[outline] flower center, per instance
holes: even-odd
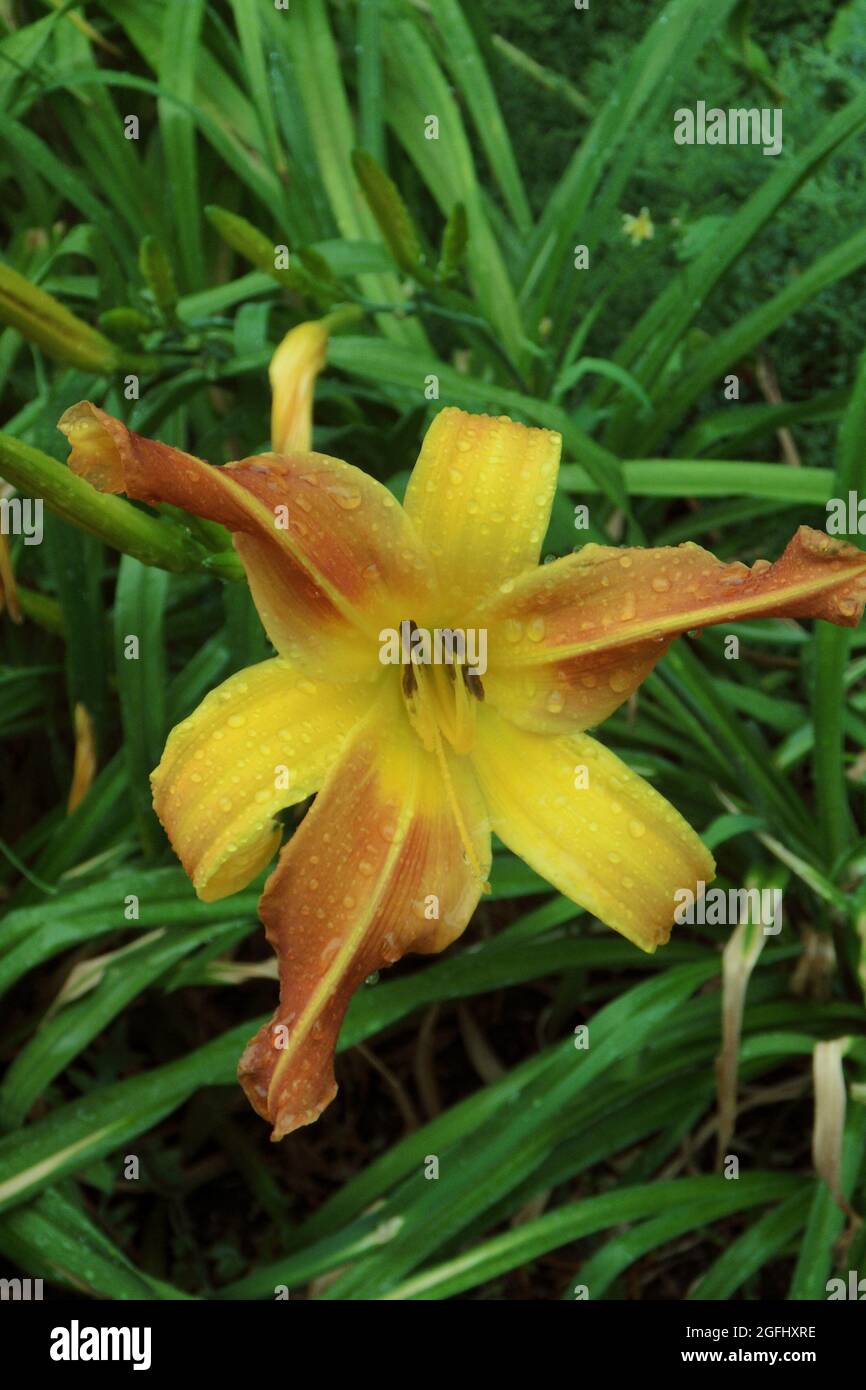
[[[490,886],[485,877],[455,786],[445,743],[458,755],[467,755],[473,746],[478,705],[485,699],[480,673],[465,658],[465,647],[460,647],[458,659],[454,660],[453,644],[448,643],[448,658],[440,665],[423,654],[432,650],[422,642],[414,643],[414,636],[421,631],[412,620],[402,625],[412,640],[402,648],[401,689],[409,720],[426,751],[435,757],[441,773],[444,789],[462,845],[465,859],[477,878],[482,893],[489,893]]]
[[[453,660],[453,650],[449,650],[443,664],[434,664],[421,656],[422,646],[411,643],[401,667],[401,688],[410,721],[427,752],[437,752],[443,736],[457,754],[465,755],[470,752],[474,742],[475,720],[478,704],[484,700],[484,690],[480,675],[472,669],[467,660]],[[411,619],[408,626],[411,637],[420,630]]]

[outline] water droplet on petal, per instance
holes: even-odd
[[[326,488],[328,495],[332,496],[339,506],[345,510],[354,510],[361,505],[361,494],[357,489],[345,486],[334,486]]]
[[[327,967],[339,951],[341,944],[341,937],[333,937],[324,946],[320,954],[319,962],[321,967]]]

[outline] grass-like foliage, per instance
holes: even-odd
[[[238,1054],[274,1005],[275,974],[256,914],[257,886],[211,905],[197,900],[152,811],[148,778],[170,730],[219,680],[268,654],[267,642],[225,535],[176,511],[101,497],[69,472],[57,418],[84,397],[146,434],[220,464],[268,447],[267,361],[292,324],[333,314],[327,366],[316,387],[315,447],[359,465],[400,494],[429,418],[446,403],[560,430],[565,458],[544,555],[560,556],[586,541],[707,545],[725,559],[775,558],[798,525],[826,526],[826,501],[862,489],[866,407],[863,301],[864,6],[835,6],[817,43],[768,54],[736,0],[642,2],[639,37],[599,41],[581,65],[583,13],[559,6],[566,76],[497,31],[498,3],[394,0],[94,0],[4,4],[0,58],[0,170],[5,249],[0,267],[0,477],[46,506],[43,544],[8,537],[22,621],[14,622],[11,582],[0,624],[0,989],[5,994],[0,1120],[0,1251],[13,1266],[62,1288],[108,1298],[273,1298],[276,1287],[319,1298],[593,1298],[822,1298],[833,1273],[866,1268],[866,1144],[866,840],[866,634],[780,619],[715,628],[677,643],[601,738],[681,809],[717,856],[720,886],[784,889],[783,930],[762,940],[729,925],[680,926],[656,956],[642,956],[499,849],[491,887],[465,936],[440,959],[409,958],[355,996],[340,1039],[339,1098],[318,1124],[273,1147],[234,1081]],[[674,109],[718,94],[722,104],[795,110],[781,155],[673,145]],[[514,94],[560,105],[569,158],[540,198],[531,138],[505,124]],[[786,369],[786,341],[805,314],[815,333],[848,345],[832,372]],[[650,201],[652,240],[626,237],[622,219]],[[797,104],[798,74],[820,98],[807,119]],[[88,712],[97,766],[89,779],[81,713]],[[126,635],[139,636],[141,660],[122,659]],[[580,1050],[574,1029],[591,1020],[591,1047]],[[86,794],[69,810],[74,771]],[[667,213],[651,199],[666,179]]]

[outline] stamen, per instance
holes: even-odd
[[[475,673],[470,671],[465,664],[461,668],[461,672],[463,679],[465,685],[470,692],[479,702],[483,702],[485,697],[483,685],[479,676]]]
[[[489,881],[484,877],[475,849],[468,831],[454,787],[447,761],[447,756],[438,727],[435,733],[435,752],[446,790],[446,794],[458,831],[466,858],[469,865],[480,884],[482,894],[490,893],[491,889]]]
[[[479,677],[467,669],[465,663],[460,663],[461,680],[457,681],[457,662],[439,664],[426,665],[405,648],[401,684],[410,722],[427,751],[434,751],[436,736],[441,733],[457,754],[464,755],[470,752],[474,742],[476,701],[484,701],[484,691]],[[414,620],[406,619],[406,630],[412,635],[418,628]]]

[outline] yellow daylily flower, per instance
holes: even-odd
[[[623,224],[622,228],[623,234],[629,237],[633,245],[637,245],[642,241],[652,239],[654,235],[654,226],[647,207],[642,207],[638,215],[623,214]]]
[[[200,897],[210,900],[243,888],[275,854],[280,840],[277,811],[318,793],[267,882],[259,910],[279,962],[280,1000],[272,1021],[247,1045],[239,1076],[253,1107],[272,1123],[274,1139],[316,1119],[336,1093],[332,1056],[350,995],[367,975],[411,952],[438,952],[461,934],[487,884],[491,829],[555,887],[644,950],[652,951],[670,936],[676,891],[712,880],[715,863],[697,835],[657,791],[587,733],[628,699],[678,634],[709,624],[759,616],[817,617],[851,627],[859,620],[866,596],[866,554],[819,532],[801,527],[777,563],[725,564],[695,544],[651,550],[591,545],[547,565],[537,565],[556,486],[561,440],[550,431],[445,407],[427,431],[402,508],[383,485],[347,463],[316,453],[270,453],[218,467],[134,433],[85,401],[67,411],[59,424],[72,445],[70,467],[99,486],[149,502],[166,502],[228,526],[246,569],[255,603],[278,655],[224,681],[170,736],[153,780],[154,806]],[[486,659],[424,663],[424,642],[447,629],[486,638]],[[380,659],[398,632],[398,665]]]

